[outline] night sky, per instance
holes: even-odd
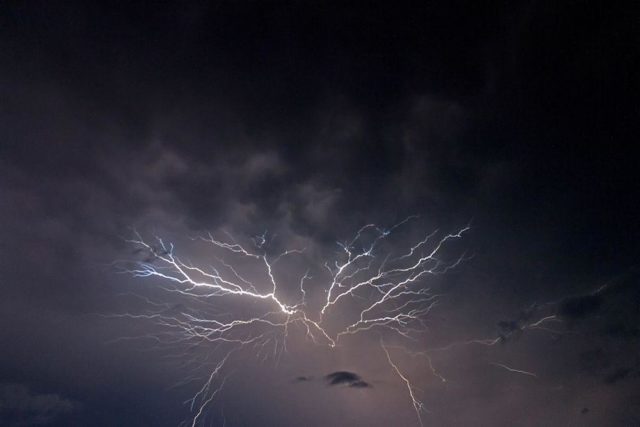
[[[323,266],[345,255],[336,243],[348,241],[366,224],[375,223],[384,231],[413,215],[374,255],[401,254],[436,229],[445,234],[471,227],[441,254],[450,261],[463,254],[463,261],[444,274],[425,277],[414,285],[438,295],[437,305],[423,317],[424,329],[408,340],[382,327],[348,337],[336,348],[310,342],[296,326],[285,349],[272,341],[259,354],[254,346],[235,352],[224,367],[225,386],[206,407],[196,425],[235,426],[419,426],[406,385],[387,362],[381,340],[426,407],[421,416],[424,426],[640,426],[640,184],[637,153],[640,83],[640,9],[635,2],[555,1],[492,2],[474,1],[372,2],[262,1],[116,2],[33,1],[3,3],[0,13],[0,426],[175,426],[195,418],[187,403],[219,361],[225,346],[164,344],[153,339],[161,328],[150,319],[114,316],[119,314],[178,313],[246,317],[262,303],[236,299],[221,307],[218,297],[199,301],[163,290],[161,277],[136,278],[122,270],[136,260],[158,266],[158,257],[126,241],[140,236],[175,243],[175,252],[205,268],[220,252],[192,237],[213,235],[274,256],[287,249],[306,248],[278,265],[279,295],[293,304],[298,297],[300,275],[311,269],[309,315],[313,317],[331,280]],[[326,327],[343,327],[366,297],[356,297]],[[266,285],[255,267],[239,265],[259,288]],[[554,316],[543,328],[530,327],[546,316]],[[468,342],[495,339],[495,346]]]

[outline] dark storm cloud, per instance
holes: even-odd
[[[573,414],[588,403],[590,414],[631,411],[633,399],[619,391],[637,381],[632,371],[587,403],[582,373],[594,374],[600,383],[634,364],[638,341],[637,274],[595,293],[593,289],[638,260],[637,166],[630,141],[636,141],[637,42],[634,15],[624,4],[597,3],[581,5],[553,2],[379,4],[239,1],[107,5],[48,1],[13,3],[0,11],[0,264],[2,296],[0,303],[0,376],[22,383],[43,382],[42,390],[69,390],[94,402],[66,415],[81,417],[80,425],[175,425],[183,418],[167,409],[185,399],[165,393],[166,386],[182,379],[176,366],[157,370],[132,342],[117,349],[103,343],[130,334],[133,325],[99,324],[84,314],[117,311],[123,307],[114,295],[128,290],[125,276],[113,274],[110,262],[135,255],[123,242],[133,227],[156,234],[189,234],[225,228],[248,238],[269,229],[275,246],[304,240],[315,251],[333,252],[336,242],[366,223],[392,224],[410,214],[421,213],[428,227],[449,229],[475,218],[466,245],[477,256],[444,280],[447,298],[434,313],[430,332],[445,345],[458,338],[499,336],[509,343],[486,351],[511,351],[516,366],[540,365],[540,388],[505,394],[505,376],[474,371],[479,349],[457,351],[437,363],[462,386],[443,402],[441,388],[427,396],[435,402],[434,425],[518,425],[525,419],[571,424],[566,407],[548,405],[550,389],[563,395],[554,402],[578,402]],[[237,425],[279,424],[289,411],[270,411],[270,404],[247,412],[243,402],[264,402],[247,386],[224,411],[246,415]],[[522,327],[548,310],[568,323],[566,334],[524,331]],[[339,386],[371,387],[354,372],[335,372]],[[18,387],[14,393],[31,402],[40,394]],[[292,410],[298,426],[310,408]],[[295,362],[285,379],[306,371]],[[326,426],[345,418],[327,415]],[[595,419],[594,425],[614,425],[610,420]],[[398,402],[406,407],[406,396],[397,391]],[[185,309],[173,303],[167,314]],[[469,355],[469,364],[451,362]]]

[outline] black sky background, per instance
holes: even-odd
[[[0,420],[9,425],[173,425],[182,417],[180,392],[165,389],[174,374],[151,366],[151,355],[134,346],[105,346],[105,341],[126,334],[127,327],[98,321],[88,313],[113,311],[126,280],[109,270],[108,263],[129,254],[122,238],[133,227],[173,234],[227,228],[250,235],[284,227],[327,246],[368,222],[390,224],[418,212],[429,226],[449,229],[471,221],[473,230],[466,243],[475,257],[450,279],[451,303],[475,332],[496,334],[496,321],[515,318],[528,304],[584,295],[607,282],[621,283],[583,316],[565,304],[564,317],[586,338],[551,352],[535,346],[521,362],[552,354],[542,383],[555,386],[564,382],[569,397],[584,381],[593,381],[593,400],[609,402],[582,412],[546,414],[545,425],[638,425],[640,403],[630,390],[639,385],[637,264],[640,253],[639,191],[637,146],[640,32],[634,2],[278,2],[11,2],[0,6],[0,320],[0,391]],[[286,425],[260,398],[252,417],[239,420],[238,425]],[[479,415],[481,425],[525,425],[525,411],[515,415]],[[435,414],[432,425],[468,425],[461,419]],[[442,333],[459,334],[461,326],[452,320]],[[53,404],[45,410],[32,403],[35,395]],[[242,405],[228,400],[224,413],[239,412]],[[231,394],[256,396],[238,385]],[[481,393],[480,381],[466,392]],[[462,407],[475,407],[459,396]]]

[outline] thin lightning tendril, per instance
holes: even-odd
[[[395,372],[402,380],[405,384],[412,402],[420,426],[423,426],[421,411],[426,411],[424,404],[415,397],[414,391],[414,387],[406,376],[402,373],[398,367],[392,360],[389,352],[383,341],[381,339],[380,344],[386,356],[388,362],[391,366]]]

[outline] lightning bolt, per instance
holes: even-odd
[[[380,340],[381,347],[384,351],[388,362],[391,366],[395,372],[402,380],[405,384],[412,402],[413,407],[416,413],[417,418],[420,426],[423,426],[421,411],[426,410],[422,402],[418,400],[415,396],[414,391],[414,387],[406,376],[402,373],[398,367],[392,360],[389,352],[387,348],[382,340]]]
[[[120,270],[137,278],[151,278],[155,287],[174,300],[181,300],[182,304],[174,305],[167,301],[157,302],[146,296],[138,297],[148,306],[147,313],[125,313],[111,316],[151,321],[161,330],[144,336],[160,344],[182,350],[177,356],[194,370],[210,365],[213,354],[222,354],[202,382],[202,386],[187,403],[193,415],[189,424],[193,427],[200,422],[207,407],[221,391],[229,376],[221,374],[236,352],[250,347],[262,361],[287,350],[287,339],[294,330],[299,331],[312,343],[333,348],[350,336],[376,330],[412,340],[427,329],[425,320],[438,304],[440,295],[423,285],[428,278],[444,274],[468,259],[464,253],[452,259],[445,256],[443,250],[452,241],[461,239],[471,226],[466,226],[453,233],[439,234],[438,230],[420,237],[396,255],[385,244],[401,226],[418,217],[411,216],[387,229],[369,223],[360,228],[351,239],[337,243],[338,259],[317,263],[323,266],[312,274],[309,267],[298,281],[295,299],[290,298],[291,291],[279,282],[277,268],[284,259],[305,253],[306,248],[288,249],[274,256],[269,254],[270,238],[266,232],[252,239],[253,249],[242,244],[229,234],[222,241],[210,233],[191,239],[211,246],[218,256],[213,256],[214,264],[206,266],[198,265],[177,255],[174,245],[158,237],[148,242],[137,232],[128,242],[147,255],[144,260],[125,263]],[[381,339],[380,345],[392,370],[405,384],[420,426],[425,405],[415,396],[418,390],[392,359],[389,348]],[[457,342],[428,351],[444,351],[455,346],[476,344],[490,346],[500,342],[500,337]],[[337,328],[333,319],[342,308],[354,319]],[[541,328],[544,323],[558,320],[553,314],[521,327],[525,329]],[[312,279],[321,280],[327,275],[323,295],[313,295],[320,287],[307,285]],[[433,367],[428,352],[420,352],[427,358],[429,370],[443,382],[447,381]],[[214,349],[199,357],[190,351],[204,345]],[[512,372],[535,376],[531,373],[495,364]],[[258,268],[262,277],[254,280]]]

